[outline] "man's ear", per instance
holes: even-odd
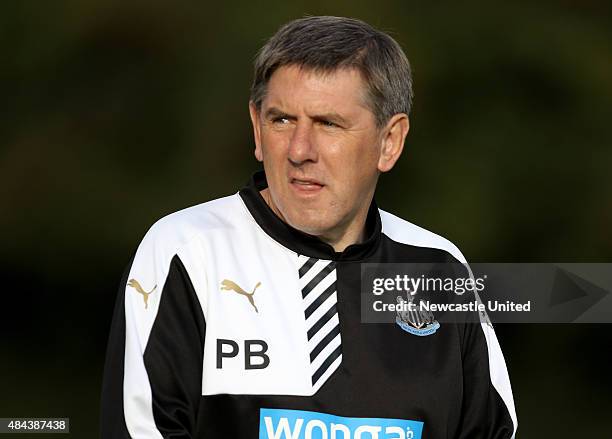
[[[261,146],[261,127],[259,115],[259,111],[257,109],[255,104],[251,100],[249,103],[249,111],[253,129],[255,145],[255,149],[254,153],[255,157],[259,162],[263,162],[263,152]]]
[[[402,153],[405,139],[409,130],[409,120],[407,114],[403,113],[398,113],[391,117],[391,118],[382,130],[381,147],[378,165],[379,172],[386,172],[392,169]]]

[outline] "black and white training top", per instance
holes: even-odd
[[[360,293],[360,263],[369,262],[465,261],[458,249],[447,240],[371,205],[366,223],[367,239],[338,254],[331,246],[282,222],[271,210],[258,192],[267,186],[264,172],[257,172],[246,187],[235,194],[173,213],[154,224],[141,242],[121,284],[111,328],[103,381],[101,426],[102,438],[309,439],[380,439],[513,438],[517,425],[512,393],[504,358],[492,327],[487,323],[443,324],[429,336],[416,336],[394,324],[361,324]]]

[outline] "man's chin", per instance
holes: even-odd
[[[293,218],[288,218],[288,224],[294,228],[300,231],[309,235],[318,236],[324,235],[325,233],[330,227],[318,218],[309,219],[307,216],[303,216],[299,217]]]

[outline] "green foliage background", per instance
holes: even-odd
[[[377,197],[380,206],[453,240],[470,260],[482,262],[609,262],[612,248],[611,115],[612,104],[611,3],[588,1],[513,2],[323,1],[206,3],[202,2],[76,1],[4,1],[0,6],[0,229],[1,311],[0,416],[70,416],[73,437],[96,437],[98,428],[99,390],[108,326],[121,272],[148,227],[158,218],[177,209],[236,192],[258,166],[254,158],[247,104],[254,53],[281,24],[304,15],[344,15],[360,18],[392,34],[404,48],[413,66],[416,98],[405,153],[397,167],[381,180]],[[608,430],[612,382],[604,359],[612,344],[610,325],[501,325],[497,330],[510,370],[520,422],[519,437],[599,437]]]

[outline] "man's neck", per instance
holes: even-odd
[[[365,240],[365,226],[367,214],[367,210],[364,215],[359,215],[355,217],[351,223],[345,226],[340,224],[336,228],[318,236],[319,239],[333,247],[336,252],[341,252],[351,245],[360,243]]]
[[[333,247],[335,252],[341,252],[351,245],[360,243],[365,240],[365,225],[368,211],[367,209],[354,216],[348,224],[339,224],[335,227],[321,234],[314,235],[326,243]],[[262,197],[275,214],[284,222],[290,225],[276,206],[272,200],[268,187],[260,191]]]

